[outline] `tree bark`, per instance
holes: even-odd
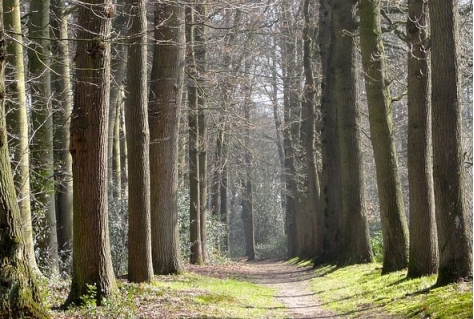
[[[7,104],[8,113],[7,120],[9,125],[6,129],[18,138],[9,141],[10,147],[13,151],[12,161],[15,166],[13,171],[17,171],[14,176],[15,187],[17,190],[18,201],[25,232],[26,247],[25,251],[31,267],[35,273],[40,274],[36,261],[33,240],[33,231],[31,215],[30,171],[30,159],[28,129],[28,123],[25,82],[24,56],[20,11],[20,4],[19,0],[4,0],[3,5],[5,22],[5,28],[7,32],[11,31],[14,41],[8,44],[7,49],[7,62],[15,70],[12,72],[14,76],[7,88],[7,92],[12,96],[12,101]]]
[[[51,23],[53,40],[52,47],[53,59],[51,63],[52,73],[52,87],[53,93],[52,106],[55,116],[54,121],[59,125],[55,127],[54,138],[54,142],[56,169],[55,175],[56,193],[56,204],[58,247],[61,260],[66,263],[71,256],[72,248],[72,229],[73,225],[72,220],[73,204],[72,159],[69,150],[70,143],[69,141],[70,119],[72,104],[72,96],[70,70],[70,62],[68,42],[65,40],[68,36],[68,22],[65,13],[65,4],[64,0],[53,0],[51,4],[52,18]]]
[[[150,138],[148,123],[147,86],[147,39],[146,0],[127,0],[127,7],[131,24],[129,31],[129,39],[127,73],[127,95],[125,103],[125,119],[127,148],[129,152],[128,170],[129,174],[128,211],[129,228],[128,233],[128,280],[132,282],[143,282],[152,281],[153,275],[151,244],[150,190],[149,142]]]
[[[188,133],[189,141],[188,145],[189,159],[189,174],[190,200],[190,263],[195,264],[202,265],[204,261],[202,246],[201,229],[201,195],[200,158],[199,153],[201,140],[199,134],[199,119],[198,114],[199,110],[198,68],[196,59],[195,40],[195,34],[196,30],[195,21],[195,11],[196,9],[194,4],[186,5],[186,31],[188,79],[188,126],[189,124]]]
[[[23,222],[17,201],[8,148],[5,109],[4,105],[5,99],[5,79],[6,49],[3,22],[3,4],[0,0],[0,239],[0,258],[2,262],[0,266],[0,318],[32,318],[39,319],[50,318],[42,304],[35,277],[28,258],[23,252],[26,248],[27,236],[32,235],[24,232]]]
[[[74,107],[71,120],[71,144],[70,149],[73,160],[74,193],[73,262],[72,283],[66,306],[83,302],[81,297],[90,294],[90,285],[95,287],[95,295],[98,305],[106,297],[111,295],[116,287],[111,258],[108,228],[108,197],[107,158],[108,120],[110,85],[110,43],[108,39],[110,35],[113,8],[110,0],[105,0],[98,3],[87,2],[79,7],[78,16],[78,38],[84,40],[77,43],[76,60],[76,88],[74,96]]]
[[[321,148],[322,166],[320,186],[321,190],[320,201],[321,209],[324,215],[323,222],[323,235],[322,243],[323,249],[321,254],[315,257],[315,266],[324,263],[336,263],[340,247],[340,243],[342,236],[341,203],[341,183],[339,155],[339,143],[337,127],[337,112],[334,93],[335,79],[334,51],[335,37],[332,25],[332,11],[330,1],[320,0],[319,30],[318,41],[320,53],[323,78],[321,84],[321,112],[322,116],[321,131]]]
[[[43,213],[45,221],[45,238],[39,238],[39,245],[45,254],[48,269],[53,274],[59,274],[59,261],[56,222],[56,212],[55,201],[53,135],[53,115],[51,101],[51,74],[50,70],[51,60],[49,22],[50,24],[50,0],[45,0],[31,2],[30,8],[30,16],[28,29],[29,35],[33,40],[28,50],[29,73],[33,79],[30,84],[31,94],[31,119],[33,132],[30,145],[32,174],[30,183],[33,193],[33,202],[36,207],[35,211]]]
[[[472,226],[469,220],[463,185],[464,173],[462,147],[461,90],[458,61],[459,47],[458,20],[458,6],[456,0],[448,1],[429,1],[431,39],[432,97],[432,119],[434,185],[439,253],[439,268],[437,285],[444,285],[464,279],[472,279]]]
[[[361,124],[359,92],[359,77],[358,56],[355,39],[349,35],[357,32],[358,25],[356,11],[357,0],[334,0],[332,6],[332,27],[335,35],[333,59],[335,75],[335,86],[333,87],[338,117],[337,122],[337,129],[339,140],[339,153],[341,184],[341,195],[342,239],[338,260],[339,266],[372,262],[373,257],[369,234],[365,205],[364,178],[361,144]]]
[[[155,47],[151,77],[149,100],[150,154],[151,196],[152,236],[152,251],[153,265],[155,274],[168,274],[179,273],[183,271],[179,246],[177,200],[178,176],[177,172],[179,120],[183,87],[185,60],[185,15],[183,4],[168,4],[156,3],[155,8]]]
[[[321,244],[322,238],[321,234],[322,216],[319,209],[320,194],[318,173],[316,155],[316,114],[315,101],[316,87],[314,79],[313,70],[312,35],[315,31],[311,21],[311,12],[309,0],[304,0],[303,5],[304,25],[302,34],[303,40],[303,65],[305,78],[301,129],[302,145],[305,151],[304,165],[306,173],[306,199],[307,204],[305,208],[306,214],[305,220],[307,225],[305,235],[307,243],[300,248],[299,257],[305,259],[309,259],[320,253],[322,248]]]
[[[401,186],[398,174],[398,161],[394,141],[391,105],[392,102],[386,74],[386,61],[381,34],[381,23],[380,18],[381,0],[359,0],[360,28],[360,37],[362,58],[369,111],[370,135],[374,153],[383,239],[383,266],[382,273],[384,274],[406,268],[408,263],[408,228],[404,208]]]
[[[408,57],[408,135],[407,139],[409,192],[410,208],[410,234],[408,270],[407,277],[412,278],[430,275],[438,272],[438,252],[433,183],[433,175],[431,129],[431,98],[429,57],[427,45],[428,35],[428,3],[422,0],[410,0],[408,4],[407,37],[409,48]]]

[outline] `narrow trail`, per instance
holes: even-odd
[[[339,318],[329,311],[322,309],[320,301],[316,299],[310,288],[310,282],[314,275],[310,267],[296,267],[280,261],[255,261],[247,264],[251,267],[255,268],[254,278],[248,278],[254,282],[276,290],[277,292],[276,298],[285,305],[289,317],[294,319],[307,318]]]
[[[310,282],[314,275],[310,267],[299,267],[290,265],[283,261],[273,260],[257,260],[259,261],[243,262],[233,267],[220,266],[202,267],[192,267],[192,271],[211,276],[222,277],[232,277],[246,280],[275,290],[277,300],[284,304],[288,318],[295,319],[320,318],[342,318],[326,310],[321,308],[321,303],[310,290]]]

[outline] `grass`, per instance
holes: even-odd
[[[473,310],[472,282],[455,284],[434,289],[430,289],[436,281],[436,277],[432,276],[415,279],[407,280],[405,271],[396,272],[381,276],[381,264],[370,264],[358,265],[341,268],[330,266],[321,267],[316,270],[317,277],[313,278],[312,289],[317,297],[323,301],[324,306],[338,313],[350,317],[360,316],[364,312],[364,316],[375,315],[384,313],[393,315],[393,317],[408,318],[473,318]]]
[[[65,311],[52,310],[53,318],[202,318],[285,318],[282,305],[274,300],[275,291],[250,283],[237,280],[212,278],[192,273],[187,273],[179,276],[157,276],[154,282],[146,284],[133,284],[125,282],[119,282],[119,288],[116,294],[104,302],[100,308],[96,306],[93,298],[85,297],[83,306]],[[44,297],[50,309],[57,307],[63,302],[67,295],[68,283],[63,282],[50,283]]]

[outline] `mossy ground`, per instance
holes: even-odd
[[[323,301],[324,306],[348,317],[360,317],[361,313],[372,316],[383,313],[402,318],[473,318],[473,309],[472,282],[465,282],[432,289],[430,288],[436,283],[436,276],[431,276],[407,280],[405,271],[396,272],[381,276],[381,264],[374,263],[338,268],[331,266],[321,267],[315,270],[317,275],[312,282],[312,290],[315,292],[315,296]]]
[[[118,292],[112,297],[104,302],[100,308],[96,306],[93,299],[88,300],[86,296],[84,305],[79,308],[73,308],[66,311],[52,310],[53,318],[250,318],[285,318],[282,305],[274,300],[275,291],[244,281],[222,278],[213,278],[189,272],[178,276],[157,276],[154,282],[146,284],[133,284],[125,282],[120,282]],[[67,284],[59,283],[51,285],[48,294],[49,305],[53,308],[60,305],[68,288]]]

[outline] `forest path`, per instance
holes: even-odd
[[[229,277],[249,281],[275,290],[277,300],[285,305],[288,318],[296,319],[311,318],[342,318],[326,310],[322,309],[321,303],[310,290],[310,280],[316,276],[310,267],[300,267],[286,263],[285,261],[273,260],[258,260],[249,262],[242,262],[237,265],[231,266],[191,267],[193,272],[197,272],[204,275],[222,277]]]

